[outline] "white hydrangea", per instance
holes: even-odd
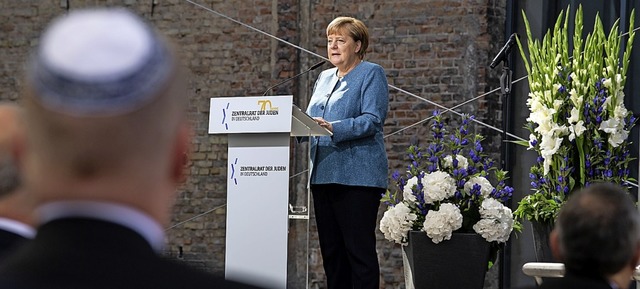
[[[474,231],[482,236],[486,240],[490,242],[496,241],[499,242],[506,242],[509,238],[511,232],[513,228],[513,222],[512,211],[497,200],[492,198],[485,198],[482,203],[479,211],[482,219],[473,226]]]
[[[487,197],[491,194],[490,193],[494,190],[494,188],[490,182],[485,177],[479,176],[478,176],[470,178],[465,184],[464,187],[464,192],[469,193],[474,186],[476,184],[480,185],[481,189],[480,189],[482,196]]]
[[[440,171],[436,171],[425,175],[422,181],[424,188],[424,199],[427,204],[433,204],[434,202],[441,201],[447,198],[454,196],[456,189],[456,185],[455,180],[448,173]]]
[[[408,202],[415,203],[417,200],[412,190],[413,187],[418,184],[418,178],[419,177],[415,176],[410,179],[409,179],[404,187],[403,192],[403,199]]]
[[[400,244],[406,245],[408,232],[411,228],[413,223],[417,218],[417,215],[411,212],[411,210],[403,201],[392,207],[390,207],[384,214],[380,222],[380,230],[384,235],[387,240]]]
[[[460,168],[467,169],[469,164],[468,159],[465,157],[461,155],[456,155],[456,159],[458,162],[458,168]],[[452,168],[453,166],[453,159],[451,155],[447,155],[447,156],[443,158],[445,168]]]
[[[432,210],[429,211],[426,216],[423,225],[423,230],[431,239],[436,244],[444,240],[451,240],[452,232],[462,227],[463,217],[458,207],[450,203],[443,203],[438,211]]]

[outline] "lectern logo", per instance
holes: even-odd
[[[230,163],[231,169],[232,170],[230,178],[231,179],[233,180],[235,185],[237,185],[238,184],[237,179],[235,175],[236,171],[235,169],[237,164],[238,164],[238,158],[235,158],[235,162],[234,163]]]
[[[274,106],[271,101],[271,100],[265,99],[257,101],[258,109],[250,110],[241,109],[239,110],[228,110],[228,104],[226,110],[223,110],[223,122],[226,120],[227,112],[230,112],[231,122],[251,122],[260,121],[261,117],[268,117],[277,116],[279,113],[279,108]]]
[[[222,111],[223,114],[222,123],[223,124],[225,125],[225,129],[228,130],[228,124],[226,116],[227,118],[227,113],[226,113],[229,108],[230,104],[231,103],[227,103],[226,108],[223,108]]]
[[[272,104],[271,100],[259,100],[258,103],[259,106],[261,111],[278,111],[278,107],[273,107]]]

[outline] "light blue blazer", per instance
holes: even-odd
[[[373,63],[364,61],[359,64],[340,80],[337,76],[337,68],[328,69],[322,72],[316,82],[307,112],[311,117],[321,117],[330,122],[333,128],[333,136],[312,137],[310,151],[311,184],[335,184],[387,188],[388,182],[388,162],[383,139],[383,127],[388,110],[388,86],[383,67]]]

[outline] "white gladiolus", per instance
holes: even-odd
[[[574,125],[571,125],[570,128],[570,134],[568,138],[571,142],[572,141],[577,137],[580,137],[586,130],[586,128],[584,126],[584,121],[580,120],[579,122]]]
[[[543,135],[540,145],[541,151],[541,155],[544,159],[543,164],[543,170],[545,175],[548,174],[551,165],[552,157],[558,150],[562,143],[562,137],[555,137],[552,135]]]
[[[608,143],[610,144],[614,147],[616,147],[623,143],[628,137],[628,131],[622,130],[618,132],[610,135],[609,136]]]
[[[529,137],[529,145],[527,149],[527,150],[531,150],[535,148],[532,145],[533,142],[537,142],[538,141],[535,135],[534,134],[530,134]]]
[[[580,113],[578,109],[575,107],[574,107],[571,109],[570,116],[568,119],[568,122],[572,124],[574,124],[578,122],[580,117]]]

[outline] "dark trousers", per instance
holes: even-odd
[[[333,184],[311,185],[317,226],[324,269],[327,277],[328,289],[379,289],[379,265],[376,250],[376,241],[375,230],[381,194],[386,190],[380,188],[351,186]]]

